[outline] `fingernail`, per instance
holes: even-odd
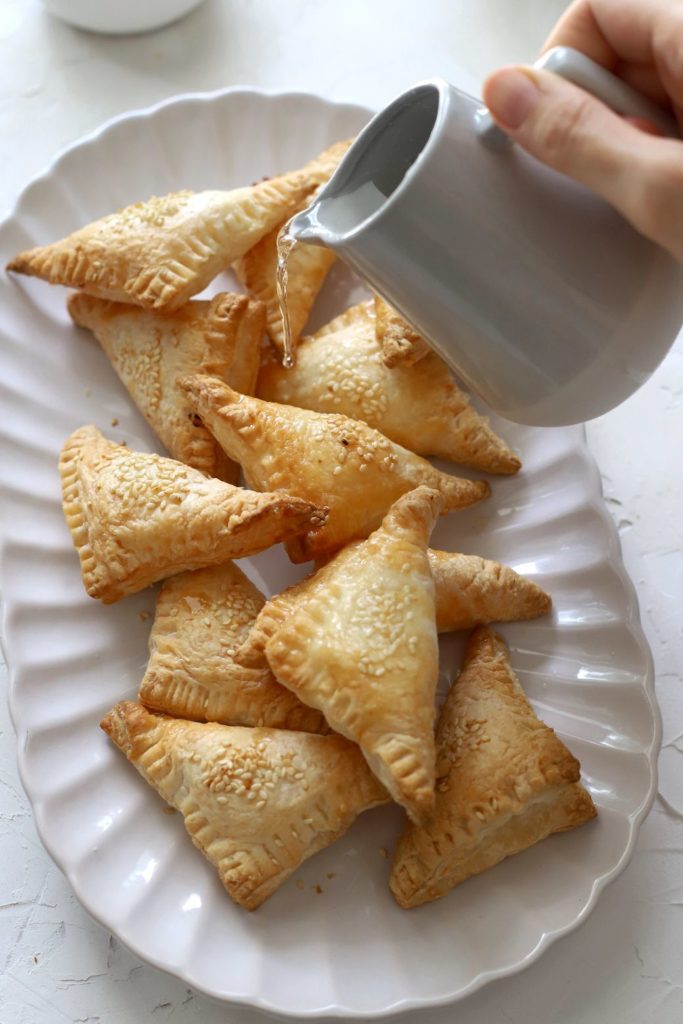
[[[515,68],[505,68],[493,74],[486,83],[484,93],[484,100],[495,119],[505,127],[516,130],[522,125],[537,103],[541,94],[533,79],[526,73]]]

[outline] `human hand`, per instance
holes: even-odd
[[[650,124],[619,116],[594,97],[552,73],[524,66],[503,68],[488,76],[482,94],[491,114],[508,136],[546,164],[591,188],[618,209],[634,227],[683,262],[683,141],[661,138]],[[576,48],[673,113],[683,129],[683,0],[574,0],[547,40],[543,50],[559,45]]]

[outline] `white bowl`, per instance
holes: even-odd
[[[76,27],[103,34],[133,34],[145,32],[171,23],[183,17],[201,4],[205,0],[43,0],[45,7],[49,12]]]

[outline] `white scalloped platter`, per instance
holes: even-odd
[[[312,859],[262,908],[251,915],[231,904],[213,870],[186,838],[180,815],[171,815],[97,727],[101,717],[119,698],[133,697],[145,666],[150,621],[139,614],[154,609],[153,589],[106,608],[86,596],[60,504],[57,455],[69,431],[90,421],[135,449],[160,450],[94,340],[68,323],[64,291],[36,280],[2,276],[0,311],[0,501],[5,640],[21,773],[42,839],[85,907],[135,953],[213,997],[301,1018],[318,1016],[369,1017],[457,1000],[488,981],[528,966],[555,939],[584,920],[605,884],[625,866],[652,796],[660,725],[653,697],[651,658],[641,630],[634,590],[623,569],[617,535],[602,500],[599,477],[580,428],[542,430],[497,423],[498,430],[520,451],[525,467],[518,477],[493,479],[492,499],[440,522],[433,545],[499,559],[539,582],[555,599],[552,617],[504,627],[514,666],[534,706],[582,762],[583,776],[599,808],[599,819],[569,834],[555,836],[465,884],[439,902],[406,913],[395,905],[387,886],[390,853],[403,816],[395,807],[363,814],[343,839]],[[308,95],[234,90],[181,98],[117,119],[67,151],[24,191],[11,218],[0,229],[2,260],[27,247],[50,241],[127,203],[172,190],[235,187],[300,164],[330,143],[358,131],[371,112]],[[247,570],[270,594],[302,575],[275,549],[247,562]],[[338,266],[314,312],[320,324],[359,294],[359,283]],[[450,636],[442,647],[442,691],[458,668],[463,638]]]

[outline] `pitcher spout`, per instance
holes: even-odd
[[[298,242],[329,247],[334,245],[334,241],[330,236],[330,232],[320,225],[317,215],[320,200],[316,200],[312,205],[299,212],[288,222],[287,233]]]

